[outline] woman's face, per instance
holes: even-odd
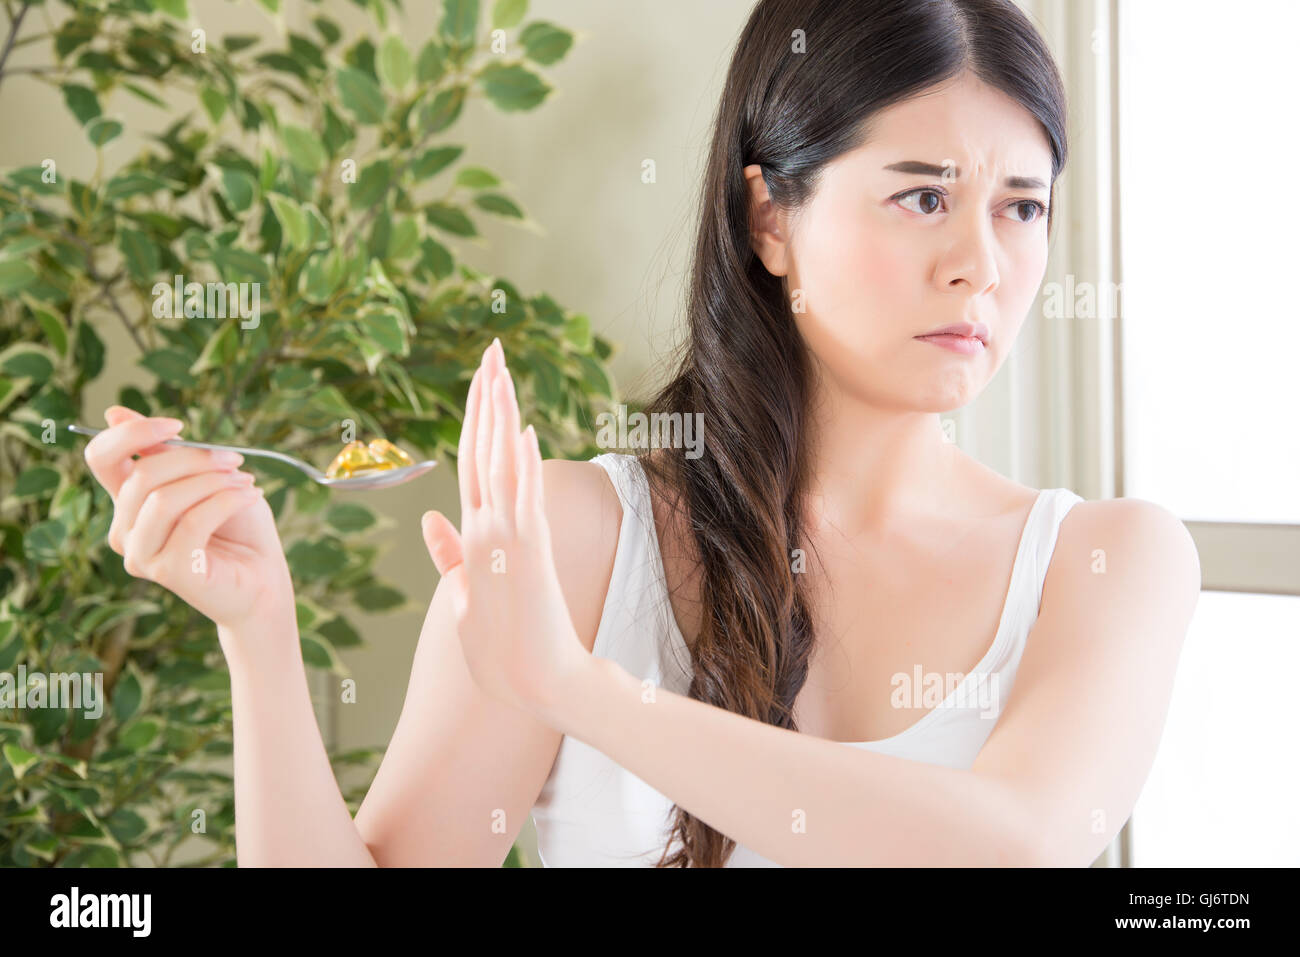
[[[864,145],[827,165],[810,205],[792,221],[771,207],[757,164],[746,168],[755,217],[754,248],[771,273],[785,276],[795,323],[831,385],[875,406],[937,413],[961,407],[974,399],[994,375],[1009,352],[1043,277],[1048,253],[1046,216],[1052,160],[1045,133],[1031,114],[1007,96],[966,73],[959,79],[876,113]],[[987,325],[987,344],[969,355],[915,337],[963,320]],[[1037,182],[1007,184],[1008,177]]]

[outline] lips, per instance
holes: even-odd
[[[926,338],[932,336],[951,335],[977,339],[987,347],[989,336],[989,329],[983,322],[961,322],[947,325],[930,331],[914,338]]]

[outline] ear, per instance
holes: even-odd
[[[759,164],[751,164],[743,169],[748,189],[749,199],[750,245],[771,275],[786,276],[789,271],[789,242],[787,217],[784,212],[776,208],[772,202]]]

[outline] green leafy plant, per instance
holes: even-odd
[[[238,34],[211,39],[192,29],[185,0],[64,0],[57,24],[47,3],[10,3],[7,41],[0,53],[0,92],[15,97],[22,83],[52,83],[81,126],[97,164],[88,180],[65,175],[55,157],[42,157],[0,176],[0,476],[0,674],[102,673],[108,705],[97,720],[71,708],[0,706],[0,865],[166,865],[189,838],[207,842],[198,863],[234,864],[230,686],[212,624],[160,587],[131,577],[105,541],[113,504],[84,466],[82,440],[65,429],[74,420],[98,425],[100,410],[83,407],[83,391],[105,368],[104,324],[126,328],[141,372],[117,400],[145,414],[180,417],[187,437],[281,450],[324,465],[349,437],[383,436],[421,457],[454,457],[470,377],[486,344],[499,335],[512,362],[526,419],[537,425],[544,457],[590,457],[595,404],[612,400],[608,342],[592,333],[589,319],[457,261],[455,243],[478,235],[475,216],[526,219],[490,170],[470,163],[452,131],[466,104],[479,98],[504,115],[540,106],[552,90],[539,71],[567,55],[572,35],[549,22],[525,23],[527,0],[498,0],[488,15],[475,0],[446,0],[435,35],[409,46],[399,3],[364,2],[371,26],[348,44],[342,27],[318,8],[309,34],[282,30],[283,43]],[[277,517],[295,582],[303,654],[308,665],[346,675],[335,649],[361,643],[348,614],[398,608],[406,596],[373,573],[383,519],[356,499],[337,498],[296,471],[249,459]],[[181,116],[134,159],[106,170],[104,149],[125,131],[109,107],[129,96]],[[49,46],[47,63],[9,68],[10,52],[35,43]],[[336,767],[376,765],[376,748],[330,755]],[[483,26],[502,31],[496,44],[479,38]],[[344,794],[354,813],[364,789]],[[279,0],[259,0],[275,20]]]

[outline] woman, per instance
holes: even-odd
[[[441,576],[421,635],[403,713],[383,763],[354,821],[340,796],[314,719],[298,644],[291,583],[268,506],[208,452],[156,447],[177,429],[115,408],[86,457],[116,501],[110,540],[131,573],[162,583],[214,620],[232,673],[237,836],[240,864],[499,865],[532,808],[547,865],[1089,865],[1128,819],[1154,757],[1201,575],[1185,527],[1165,509],[1137,499],[1087,503],[1068,489],[1032,490],[990,471],[944,439],[938,415],[973,401],[1009,354],[1044,273],[1055,181],[1065,163],[1065,105],[1058,74],[1033,25],[1007,0],[762,0],[741,34],[726,82],[706,172],[682,366],[647,411],[702,416],[704,455],[668,448],[544,463],[520,416],[500,343],[489,347],[471,385],[459,456],[462,532],[437,512],[425,515],[424,538]],[[192,549],[206,551],[207,576],[190,573]]]

